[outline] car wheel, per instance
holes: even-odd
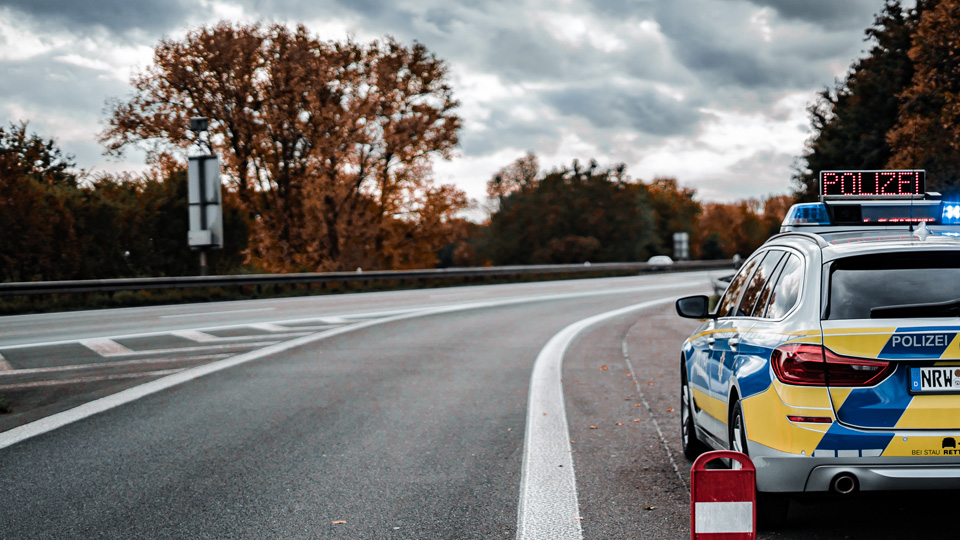
[[[697,434],[696,425],[693,417],[692,400],[692,396],[687,379],[686,368],[685,364],[681,364],[681,390],[680,394],[681,430],[681,440],[683,452],[686,458],[692,461],[707,450],[706,446],[698,439]]]
[[[758,526],[767,529],[780,527],[786,523],[789,511],[790,500],[787,494],[779,493],[761,492],[757,491],[757,516]],[[732,411],[730,421],[730,450],[750,455],[747,451],[747,438],[741,402],[737,400]],[[733,468],[739,468],[739,463],[733,462]]]

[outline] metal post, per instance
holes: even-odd
[[[207,258],[206,249],[199,249],[200,261],[200,276],[204,276],[208,275]]]

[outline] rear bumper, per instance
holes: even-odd
[[[751,442],[750,453],[757,472],[757,490],[763,492],[817,493],[829,491],[833,479],[841,474],[852,474],[857,480],[860,491],[924,490],[960,489],[960,457],[891,457],[812,457],[783,453]]]

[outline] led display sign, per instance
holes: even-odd
[[[821,171],[820,176],[820,197],[868,197],[872,198],[914,196],[923,195],[925,188],[925,170],[891,170],[887,171]]]

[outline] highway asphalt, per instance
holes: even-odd
[[[519,522],[525,538],[689,538],[689,462],[679,453],[677,396],[679,344],[696,324],[673,314],[672,298],[710,290],[709,273],[685,274],[474,287],[0,318],[0,356],[10,369],[0,369],[0,390],[16,411],[0,417],[0,538],[517,538]],[[795,503],[786,528],[760,534],[772,538],[898,538],[947,531],[948,497],[889,497]],[[643,303],[646,307],[616,314],[576,331],[563,351],[559,414],[530,382],[535,366],[548,361],[545,345],[567,328],[585,319]],[[542,445],[530,447],[530,414],[544,421],[543,436],[569,441],[570,470],[539,471],[532,462],[555,459]],[[555,480],[562,486],[547,501],[573,501],[574,509],[544,523],[537,517],[536,493]],[[563,417],[566,431],[549,422]],[[875,504],[900,512],[877,512]]]

